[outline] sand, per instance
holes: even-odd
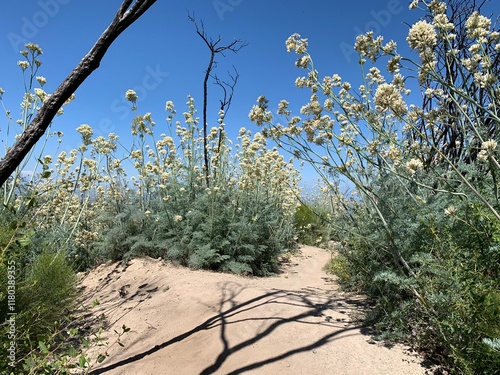
[[[107,324],[103,336],[111,344],[124,325],[131,329],[120,339],[124,346],[114,345],[107,349],[109,356],[104,362],[93,368],[90,374],[133,374],[137,375],[170,374],[260,374],[267,375],[292,374],[399,375],[426,374],[421,359],[399,344],[389,348],[374,339],[369,328],[364,326],[359,319],[368,303],[365,297],[341,292],[335,280],[321,269],[331,256],[326,250],[303,245],[299,254],[283,265],[282,272],[276,276],[264,278],[247,277],[188,269],[167,264],[160,260],[145,258],[134,259],[125,266],[117,263],[102,265],[82,277],[80,284],[83,290],[84,304],[90,306],[96,299],[101,303],[91,310],[95,316],[105,313]]]

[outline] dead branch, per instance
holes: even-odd
[[[203,145],[206,186],[209,187],[210,183],[209,175],[210,175],[208,155],[207,128],[208,128],[207,117],[208,93],[208,80],[214,67],[216,54],[220,54],[224,57],[224,52],[229,51],[234,53],[238,52],[248,44],[240,40],[236,39],[227,45],[219,45],[223,38],[219,35],[216,40],[213,39],[207,36],[204,26],[203,21],[197,22],[194,16],[188,14],[188,18],[195,26],[197,34],[200,36],[210,50],[210,56],[209,63],[206,70],[203,85],[203,115],[202,113],[203,121]]]
[[[228,112],[231,105],[235,87],[239,78],[239,75],[235,67],[233,66],[235,73],[234,77],[230,72],[228,74],[232,82],[227,82],[220,79],[215,74],[212,78],[214,79],[214,83],[222,88],[223,92],[223,99],[219,100],[220,104],[220,110],[224,112],[221,118],[223,122],[219,127],[218,134],[218,142],[216,154],[220,156],[222,146],[223,138],[223,128],[224,119]],[[214,180],[216,180],[217,170],[214,170]]]

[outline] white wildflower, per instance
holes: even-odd
[[[491,20],[484,16],[480,15],[478,11],[474,11],[471,15],[466,21],[466,25],[467,35],[470,39],[483,38],[487,36],[489,32],[491,24]]]
[[[125,93],[125,98],[129,101],[133,102],[137,101],[138,97],[135,91],[133,90],[127,90],[126,95]]]
[[[401,95],[400,91],[393,85],[385,83],[380,85],[379,85],[375,93],[374,100],[377,110],[380,112],[389,111],[387,110],[393,111],[395,115],[399,116],[404,115],[407,111],[407,106]]]
[[[21,67],[22,70],[26,70],[29,66],[29,63],[30,62],[22,60],[24,61],[18,61],[17,65]]]
[[[412,174],[416,173],[416,171],[423,168],[423,164],[421,160],[414,158],[413,158],[405,164],[408,171]]]
[[[494,140],[490,139],[490,140],[483,142],[482,141],[481,150],[478,154],[478,159],[481,161],[485,162],[488,160],[489,156],[493,155],[494,151],[495,150],[497,146],[497,142]]]
[[[488,152],[492,152],[496,149],[497,145],[497,141],[491,139],[482,143],[481,149],[486,151]]]
[[[43,86],[46,82],[46,78],[42,76],[37,76],[36,79],[41,86]]]
[[[306,69],[307,68],[310,61],[310,57],[308,55],[304,55],[306,56],[299,57],[297,61],[296,60],[296,65],[297,67]]]
[[[40,48],[37,44],[30,42],[26,44],[25,43],[25,47],[30,51],[35,53],[39,55],[43,54],[43,52],[41,48]]]
[[[303,54],[307,52],[308,40],[306,39],[302,39],[300,35],[296,33],[290,36],[286,41],[286,47],[288,52],[290,52],[294,51],[298,54]]]
[[[453,206],[450,206],[444,210],[445,215],[448,216],[452,217],[456,215],[457,211],[457,208]]]
[[[477,156],[480,161],[484,162],[488,161],[488,152],[485,150],[481,150],[478,154]]]
[[[82,137],[83,143],[85,145],[89,145],[91,142],[91,138],[93,134],[93,129],[87,124],[83,124],[77,128],[76,131],[80,133]]]
[[[412,49],[416,49],[422,51],[428,48],[434,47],[437,43],[437,35],[433,25],[425,21],[419,21],[411,27],[408,35],[407,40],[409,44]]]

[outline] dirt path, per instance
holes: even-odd
[[[126,268],[115,265],[100,266],[82,280],[88,304],[97,298],[101,304],[94,309],[97,314],[105,313],[111,325],[106,333],[108,339],[113,342],[115,329],[120,331],[123,324],[132,329],[122,339],[124,349],[116,345],[109,351],[110,357],[91,374],[123,374],[148,375],[167,374],[184,375],[213,374],[312,375],[321,374],[384,375],[425,374],[425,369],[419,365],[419,359],[405,353],[402,347],[386,348],[375,341],[354,317],[363,310],[363,298],[341,293],[333,280],[321,270],[330,254],[318,248],[305,246],[301,248],[302,255],[293,258],[279,276],[267,278],[250,278],[178,268],[153,259],[135,259]]]

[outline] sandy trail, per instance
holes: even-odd
[[[174,374],[179,375],[204,374],[261,374],[265,375],[294,374],[357,374],[381,374],[386,375],[425,374],[420,359],[406,353],[403,347],[397,346],[390,349],[376,342],[354,317],[363,311],[364,301],[362,297],[340,292],[334,280],[321,269],[330,256],[325,250],[303,245],[300,255],[294,256],[279,276],[264,278],[253,278],[181,268],[148,258],[135,259],[126,267],[115,264],[102,265],[87,275],[82,281],[87,305],[97,298],[101,304],[92,310],[97,314],[105,313],[110,324],[105,334],[106,339],[113,341],[116,336],[114,330],[120,331],[123,324],[132,329],[121,338],[125,347],[113,346],[109,351],[110,356],[90,374]]]

